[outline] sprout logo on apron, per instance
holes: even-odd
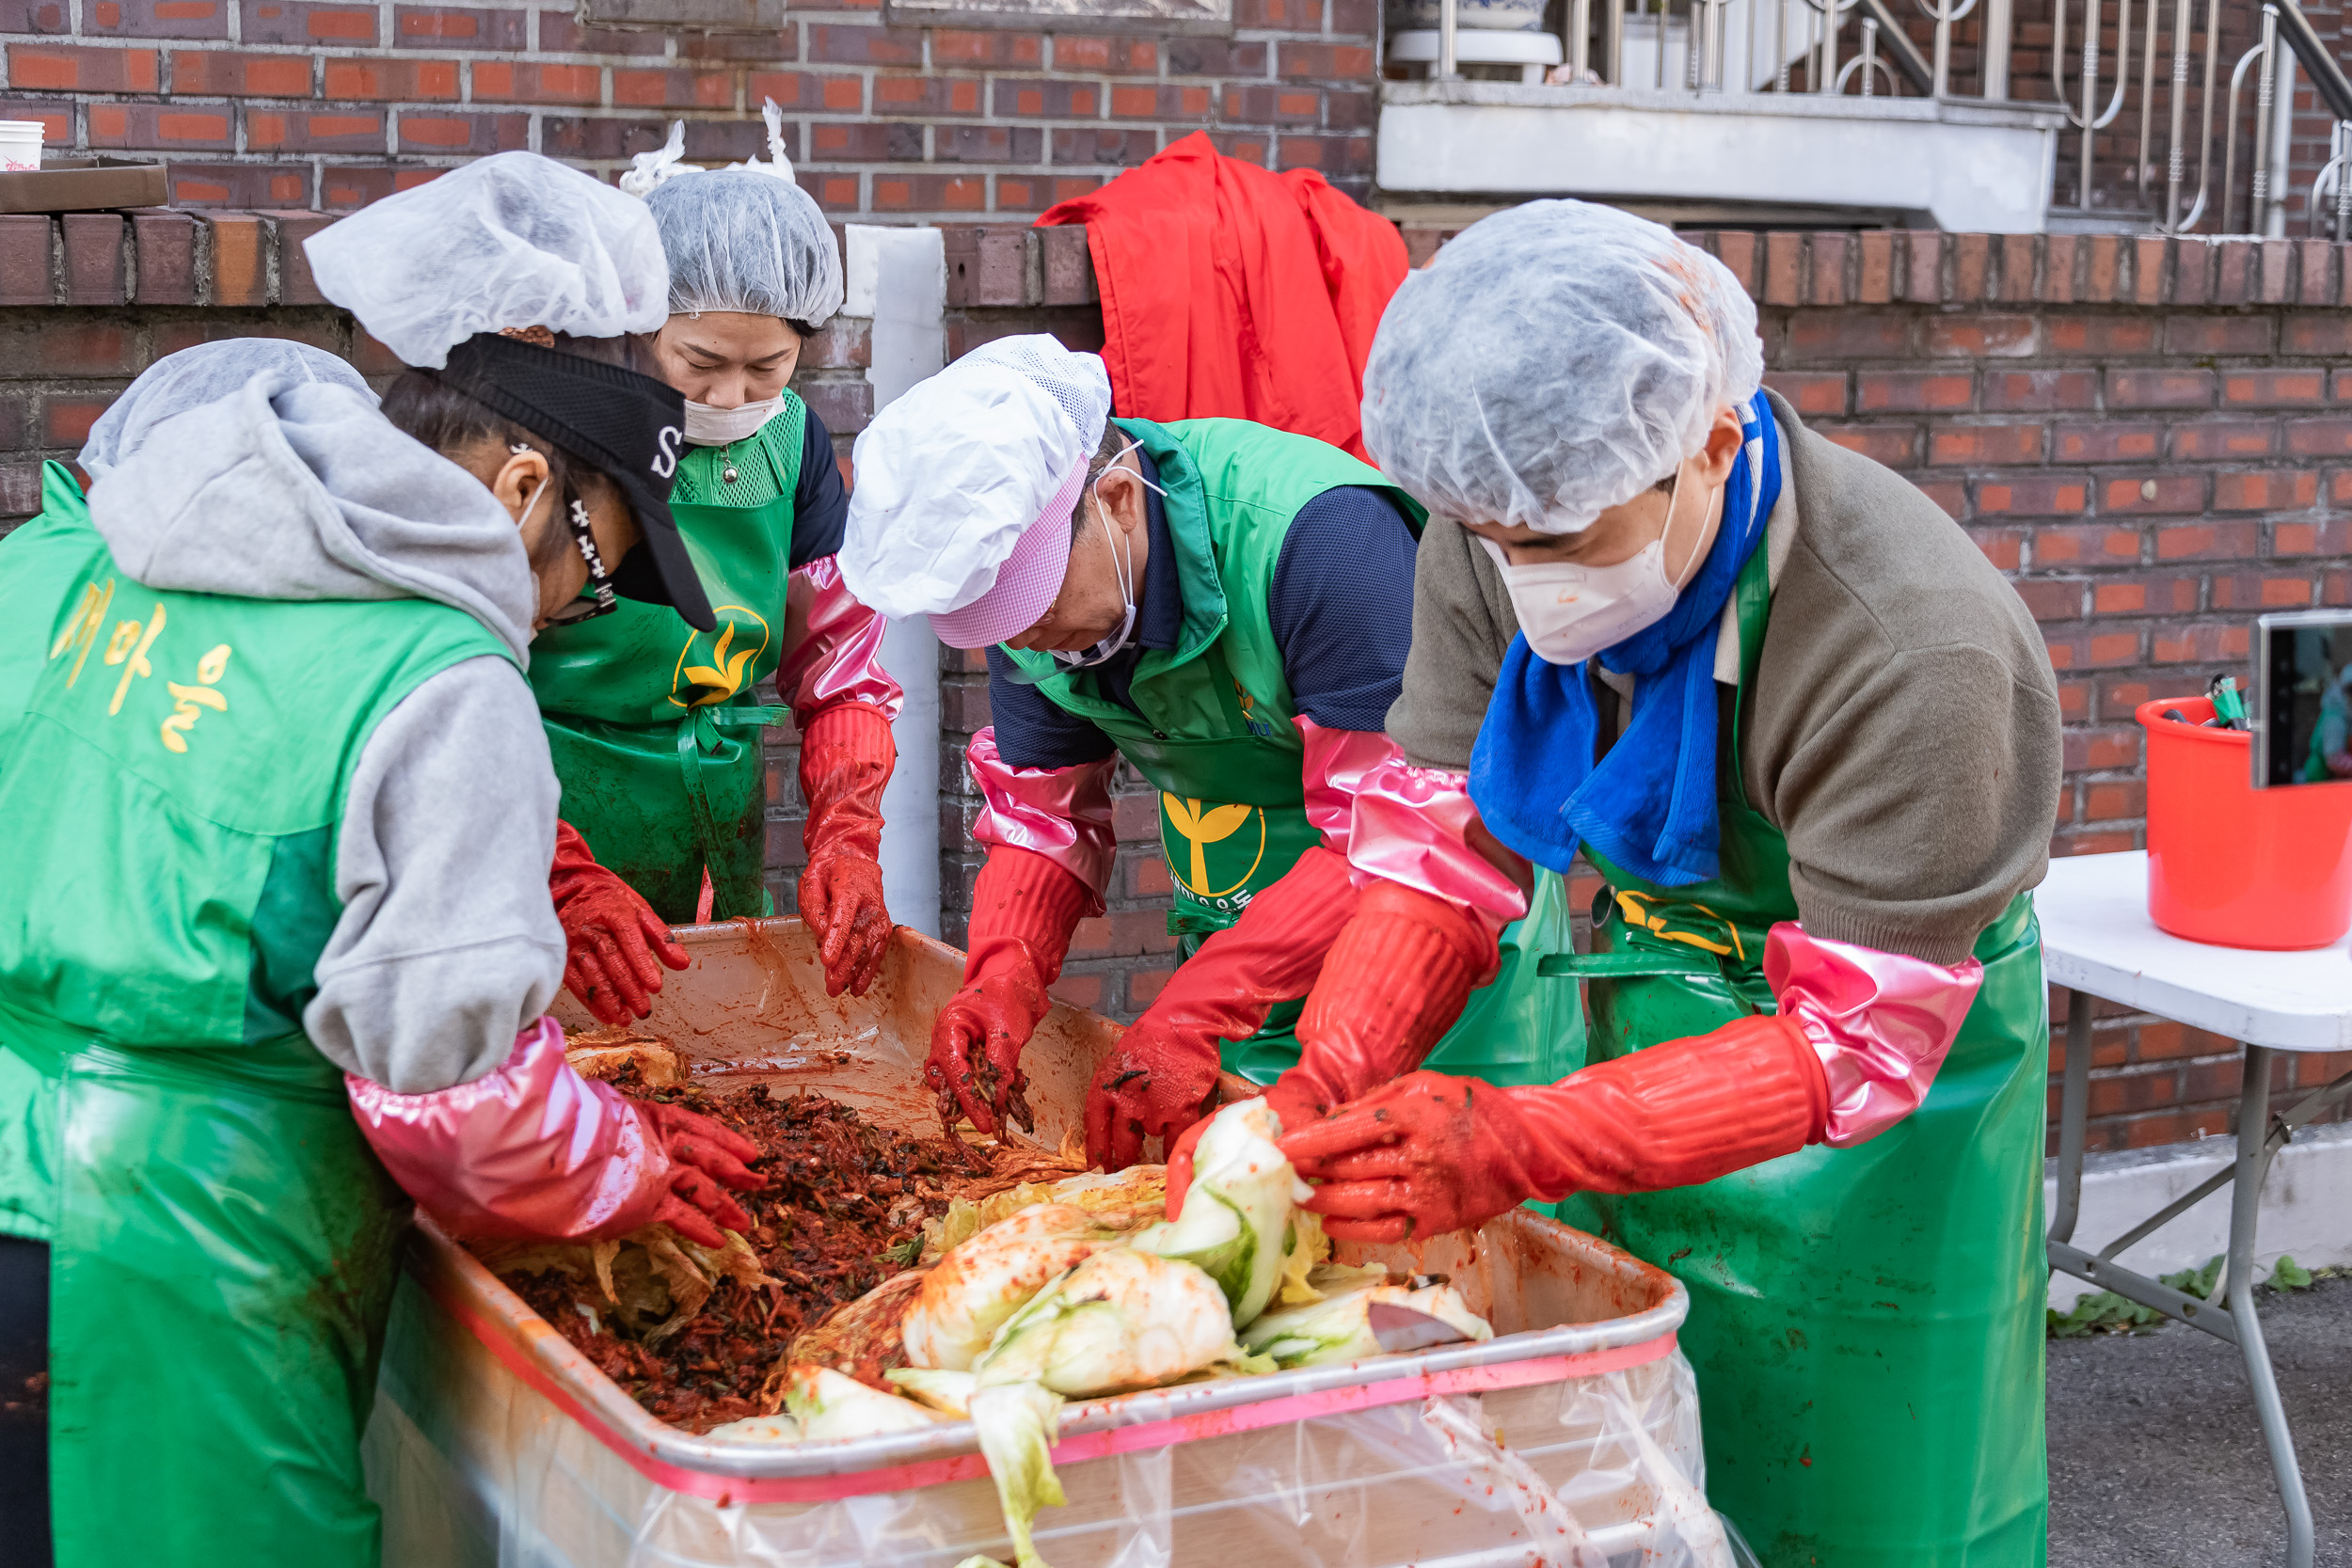
[[[687,708],[727,702],[745,688],[772,637],[768,621],[747,607],[730,604],[714,607],[714,615],[721,618],[715,641],[708,641],[707,662],[691,664],[688,659],[703,656],[701,646],[710,636],[689,627],[689,635],[678,653],[668,700],[673,707]],[[737,646],[738,631],[744,632],[743,646]],[[681,689],[688,696],[681,701]]]
[[[1269,839],[1264,809],[1242,803],[1218,804],[1162,792],[1163,846],[1172,876],[1194,899],[1221,913],[1236,913],[1251,900],[1253,881],[1265,858]]]

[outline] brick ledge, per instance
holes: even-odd
[[[1920,230],[1685,230],[1684,238],[1721,259],[1759,304],[1783,308],[1889,305],[2076,304],[2141,308],[2352,307],[2352,246],[2326,241],[1953,233]],[[123,213],[0,215],[0,306],[188,305],[228,307],[323,304],[300,244],[342,214],[316,212],[148,209]],[[1073,307],[1098,303],[1099,294],[1083,226],[943,225],[949,309]],[[1456,230],[1408,227],[1402,230],[1413,265],[1423,264]]]

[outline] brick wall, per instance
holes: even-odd
[[[2137,703],[2200,692],[2217,672],[2247,678],[2250,620],[2263,610],[2352,604],[2352,247],[2296,241],[2201,243],[2142,239],[1877,233],[1692,235],[1729,263],[1760,299],[1770,379],[1817,429],[1903,473],[1963,524],[2040,620],[2059,679],[2067,765],[2053,847],[2060,855],[2143,847],[2145,796]],[[2103,1005],[2095,1035],[2090,1132],[2093,1149],[2167,1144],[2230,1130],[2240,1058],[2228,1041]],[[2310,1056],[2280,1064],[2281,1096],[2352,1069],[2352,1055]],[[2053,1017],[2062,1022],[2067,997],[2054,991]]]
[[[2062,854],[2138,847],[2144,827],[2137,702],[2199,691],[2216,670],[2246,674],[2247,626],[2259,610],[2352,603],[2352,247],[2321,244],[1834,232],[1694,234],[1757,294],[1772,381],[1815,427],[1901,471],[1961,521],[2041,619],[2061,686],[2068,757],[2053,849]],[[0,221],[0,515],[34,506],[40,457],[69,455],[105,402],[153,357],[206,338],[264,333],[304,337],[382,376],[393,367],[342,314],[317,303],[290,240],[315,217],[157,214]],[[2237,1058],[2226,1041],[2103,1006],[2094,1037],[2093,1148],[2143,1147],[2227,1130],[2235,1104]],[[1081,232],[973,224],[947,230],[949,354],[1013,331],[1053,331],[1077,349],[1101,346],[1102,325]],[[1168,886],[1149,787],[1123,771],[1119,786],[1120,852],[1106,915],[1083,926],[1059,989],[1068,999],[1132,1019],[1165,984],[1174,955],[1162,922]],[[988,721],[984,665],[954,651],[942,654],[942,934],[961,942],[979,858],[968,840],[977,803],[960,767],[964,743]],[[844,319],[810,348],[796,384],[847,447],[871,412],[865,324]],[[771,878],[780,909],[790,911],[801,847],[789,726],[771,734]],[[2280,1069],[2312,1085],[2352,1067],[2352,1057],[2308,1057]],[[1407,230],[1416,262],[1435,252],[1444,231]],[[1596,885],[1586,879],[1571,891],[1582,909]]]
[[[2352,604],[2352,371],[2336,371],[2352,352],[2352,248],[2317,243],[1831,232],[1690,234],[1726,261],[1758,299],[1771,381],[1816,428],[1903,473],[1961,521],[2042,622],[2065,707],[2067,768],[2052,848],[2060,854],[2137,847],[2145,842],[2140,738],[2131,709],[2148,697],[2194,694],[2221,669],[2246,679],[2249,618],[2265,609]],[[2227,1131],[2234,1114],[2239,1056],[2230,1042],[2102,1004],[2094,1037],[2091,1148],[2143,1148]],[[1077,349],[1100,345],[1102,326],[1079,275],[1051,263],[1076,233],[971,228],[951,240],[951,353],[1008,330],[1054,331]],[[1088,924],[1061,990],[1072,999],[1131,1018],[1164,984],[1173,950],[1159,919],[1168,890],[1147,786],[1122,771],[1120,863],[1107,917]],[[958,940],[977,864],[966,831],[978,802],[960,777],[947,779],[959,798],[942,803],[950,940]],[[987,721],[983,665],[949,655],[944,759]],[[2311,1057],[2280,1068],[2282,1098],[2352,1068],[2352,1056]],[[1435,253],[1450,230],[1406,230],[1415,265]],[[1572,908],[1588,907],[1597,878],[1572,886]],[[2053,991],[2053,1017],[2062,1024],[2068,996]],[[2052,1072],[2063,1067],[2062,1037],[2053,1037]]]
[[[581,26],[570,7],[421,5],[372,0],[0,0],[5,74],[0,116],[46,120],[52,149],[156,155],[168,164],[173,206],[349,210],[472,155],[526,148],[610,175],[661,141],[673,118],[688,119],[687,156],[715,162],[761,151],[760,103],[771,96],[787,113],[787,144],[804,185],[831,213],[943,218],[979,214],[1028,214],[1091,188],[1193,130],[1209,129],[1224,151],[1279,167],[1316,166],[1359,195],[1371,179],[1378,0],[1236,0],[1231,36],[1174,36],[1129,24],[1035,32],[882,26],[881,0],[821,0],[770,35],[711,35]]]

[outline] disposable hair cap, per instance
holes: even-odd
[[[668,270],[653,218],[644,204],[589,176],[537,154],[516,150],[484,158],[376,202],[314,234],[304,245],[315,280],[326,298],[351,310],[361,325],[407,365],[439,370],[452,347],[480,333],[535,326],[590,339],[656,331],[667,317]]]
[[[636,155],[619,188],[647,199],[659,226],[671,271],[669,308],[671,314],[722,311],[764,314],[821,328],[844,300],[843,267],[832,228],[812,198],[799,187],[784,145],[781,110],[771,98],[763,106],[770,157],[728,165],[712,179],[683,180],[706,171],[683,161],[685,121],[674,121],[663,148]]]
[[[345,361],[321,349],[285,339],[232,339],[201,344],[167,356],[139,375],[95,421],[76,461],[94,482],[135,453],[157,425],[178,415],[212,404],[239,390],[257,375],[281,373],[289,383],[322,382],[347,387],[373,402],[375,396],[363,378]]]
[[[1725,266],[1659,225],[1609,207],[1569,200],[1531,201],[1477,222],[1448,243],[1425,269],[1409,274],[1385,310],[1366,366],[1361,417],[1365,442],[1385,473],[1433,512],[1458,519],[1522,526],[1546,533],[1575,532],[1661,480],[1699,450],[1717,408],[1753,399],[1763,373],[1755,304]]]
[[[838,560],[845,583],[861,602],[892,618],[961,610],[990,592],[1017,546],[1033,526],[1058,529],[1058,553],[1047,551],[1055,582],[1068,557],[1071,510],[1077,493],[1068,484],[1100,445],[1110,410],[1110,387],[1100,356],[1071,352],[1048,335],[999,339],[966,355],[889,404],[857,438],[852,459],[857,478]]]

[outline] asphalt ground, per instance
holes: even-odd
[[[2152,1334],[2051,1341],[2048,1358],[2052,1568],[2249,1568],[2284,1563],[2285,1521],[2238,1349],[2178,1323]],[[2314,1517],[2317,1568],[2352,1568],[2352,1278],[2321,1278],[2304,1292],[2261,1292],[2258,1306]]]

